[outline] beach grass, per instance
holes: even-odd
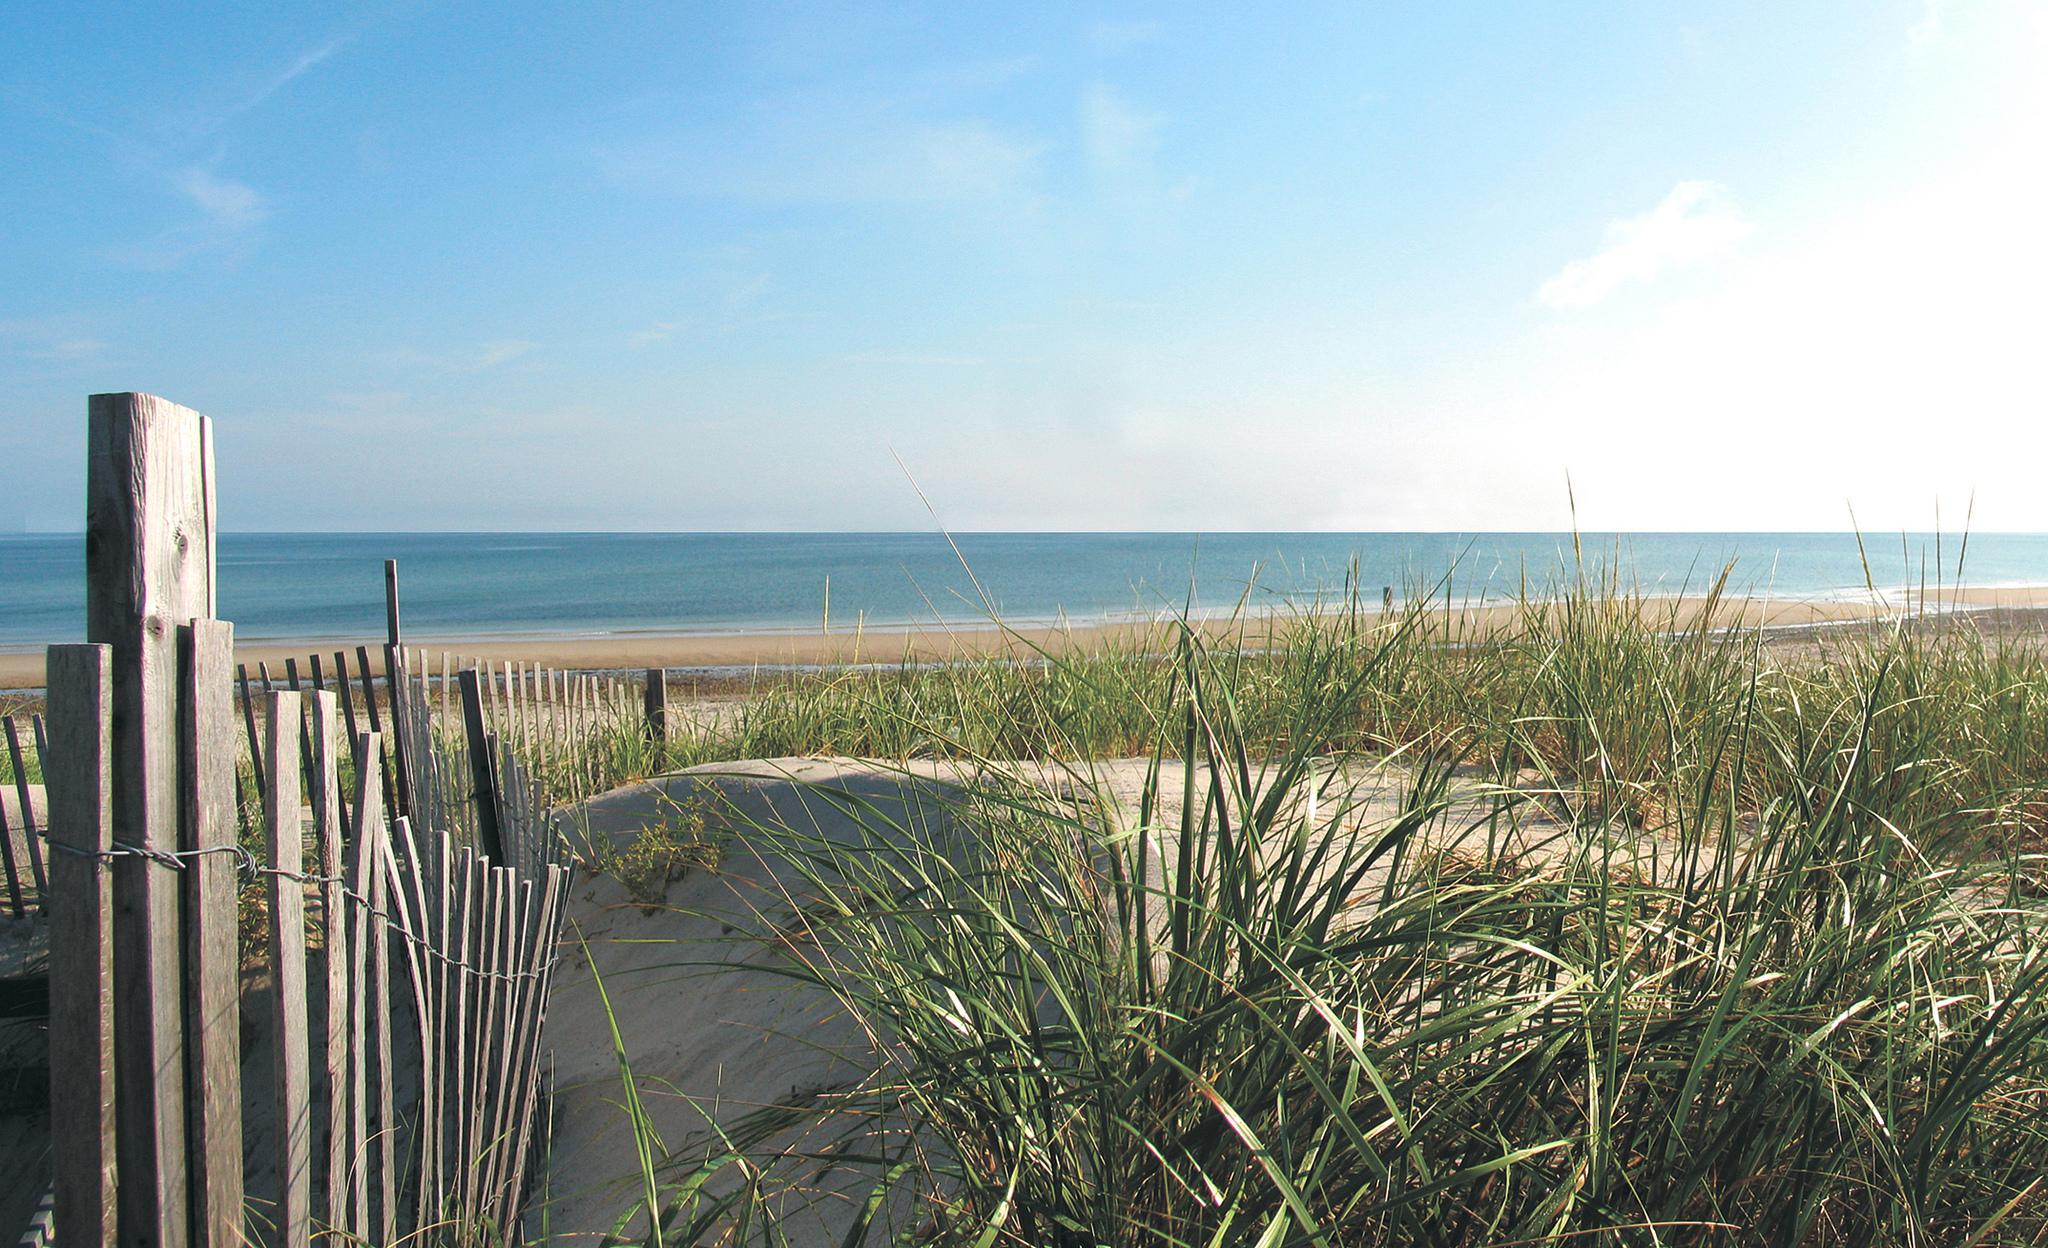
[[[1184,622],[1162,626],[1157,646],[783,680],[671,745],[666,762],[832,752],[898,760],[943,756],[974,764],[955,819],[928,823],[863,812],[853,844],[768,825],[746,829],[755,847],[801,865],[817,898],[800,951],[779,931],[760,933],[784,973],[836,997],[881,1054],[868,1079],[801,1093],[667,1152],[645,1188],[663,1242],[784,1242],[774,1210],[823,1163],[871,1175],[862,1215],[910,1242],[978,1245],[1422,1244],[2023,1244],[2048,1232],[2048,911],[2041,854],[2047,669],[2034,645],[1957,627],[1846,629],[1793,653],[1752,631],[1657,617],[1612,571],[1595,568],[1520,604],[1512,627],[1471,636],[1424,600],[1388,616],[1340,600],[1219,639]],[[1090,788],[1096,758],[1149,758],[1134,817]],[[1401,798],[1375,808],[1347,776],[1395,776]],[[1051,761],[1072,783],[1050,787],[1018,759]]]

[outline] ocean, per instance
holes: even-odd
[[[940,533],[237,534],[219,537],[220,612],[245,640],[374,639],[383,636],[383,559],[398,560],[406,632],[423,641],[495,636],[590,637],[637,633],[705,633],[897,627],[943,620],[957,627],[988,622],[988,603],[1009,622],[1094,621],[1155,615],[1190,603],[1200,612],[1282,608],[1341,590],[1352,565],[1373,604],[1383,588],[1472,599],[1555,588],[1573,567],[1573,538],[1568,533],[1019,533],[954,535],[967,568]],[[1798,598],[1864,597],[1864,563],[1851,533],[1587,533],[1578,538],[1589,562],[1619,563],[1626,579],[1651,593],[1695,592],[1731,563],[1738,592]],[[84,543],[81,535],[0,535],[0,647],[19,650],[82,637]],[[1880,587],[1954,582],[1964,547],[1958,534],[1865,535],[1872,576]],[[1960,572],[1968,585],[2048,584],[2048,534],[1971,534]]]

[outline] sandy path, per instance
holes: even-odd
[[[696,870],[670,887],[659,905],[638,905],[617,880],[584,875],[572,891],[570,934],[549,1010],[545,1041],[553,1056],[552,1150],[527,1223],[538,1237],[544,1212],[550,1243],[595,1243],[639,1197],[639,1173],[611,1037],[593,967],[613,1005],[639,1094],[665,1148],[676,1152],[704,1139],[712,1119],[724,1122],[792,1093],[857,1078],[873,1069],[874,1050],[827,992],[766,972],[764,952],[740,932],[789,915],[806,894],[804,882],[785,864],[763,859],[737,834],[718,870]],[[945,820],[960,769],[944,763],[897,770],[838,760],[779,759],[714,765],[622,789],[585,804],[582,837],[618,845],[696,801],[730,801],[728,826],[753,820],[850,842],[861,835],[840,802],[865,802],[886,818]],[[811,1199],[787,1201],[782,1209],[793,1242],[840,1243],[873,1174],[867,1168],[822,1168],[810,1176]],[[1042,788],[1069,794],[1101,792],[1126,825],[1133,821],[1147,766],[1143,759],[1090,763],[1082,775],[1041,772]],[[1406,772],[1363,765],[1343,783],[1355,804],[1342,817],[1348,827],[1381,825],[1396,816]],[[1462,806],[1476,814],[1484,807],[1476,777],[1459,781]],[[1169,796],[1180,792],[1178,764],[1163,767],[1162,788]],[[1156,821],[1176,823],[1178,804],[1169,800]],[[1455,829],[1465,822],[1454,813],[1442,826]]]

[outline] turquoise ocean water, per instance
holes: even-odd
[[[406,631],[421,640],[487,636],[566,636],[819,629],[825,623],[828,577],[831,628],[887,628],[943,619],[959,627],[988,621],[978,595],[944,536],[934,533],[752,534],[228,534],[219,539],[220,610],[244,639],[375,640],[383,635],[382,559],[399,560]],[[1067,618],[1078,623],[1158,613],[1192,600],[1200,611],[1228,610],[1245,594],[1262,610],[1339,590],[1354,563],[1371,602],[1389,585],[1400,595],[1433,590],[1471,599],[1551,586],[1572,567],[1572,535],[1556,533],[1227,533],[963,534],[955,538],[977,581],[1004,618],[1017,624]],[[1865,577],[1856,537],[1849,533],[1581,534],[1588,560],[1619,561],[1628,577],[1653,593],[1698,589],[1732,561],[1738,591],[1798,598],[1863,596]],[[82,637],[84,544],[82,536],[0,536],[0,646],[19,650]],[[1880,587],[1954,580],[1963,540],[1957,535],[1864,536],[1873,575]],[[1970,585],[2048,584],[2048,534],[1972,534],[1961,571]]]

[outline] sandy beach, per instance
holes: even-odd
[[[643,633],[599,637],[547,636],[482,638],[407,637],[407,645],[479,660],[529,662],[566,670],[628,670],[648,668],[737,669],[947,660],[1043,649],[1051,653],[1133,645],[1155,638],[1160,625],[1151,621],[1067,626],[1029,626],[1000,630],[986,625],[863,632]],[[1917,608],[1917,597],[1880,606],[1836,599],[1725,600],[1716,611],[1717,625],[1787,628],[1895,618]],[[373,639],[257,640],[237,646],[237,660],[252,667],[265,662],[280,676],[284,659],[323,655],[368,642],[374,671],[381,675],[381,644]],[[2032,611],[2048,609],[2048,585],[1949,589],[1940,594],[1938,609]],[[38,689],[45,683],[42,651],[0,652],[0,689]],[[1511,620],[1517,609],[1503,605],[1454,604],[1448,614],[1460,629],[1497,627]],[[1645,615],[1662,620],[1676,603],[1681,621],[1694,622],[1704,599],[1643,598]],[[1280,615],[1255,619],[1242,626],[1254,638],[1290,618]],[[1216,638],[1235,632],[1241,626],[1221,619],[1204,626]],[[1448,612],[1439,607],[1431,616],[1442,621]],[[1929,593],[1929,610],[1937,609],[1935,596]]]

